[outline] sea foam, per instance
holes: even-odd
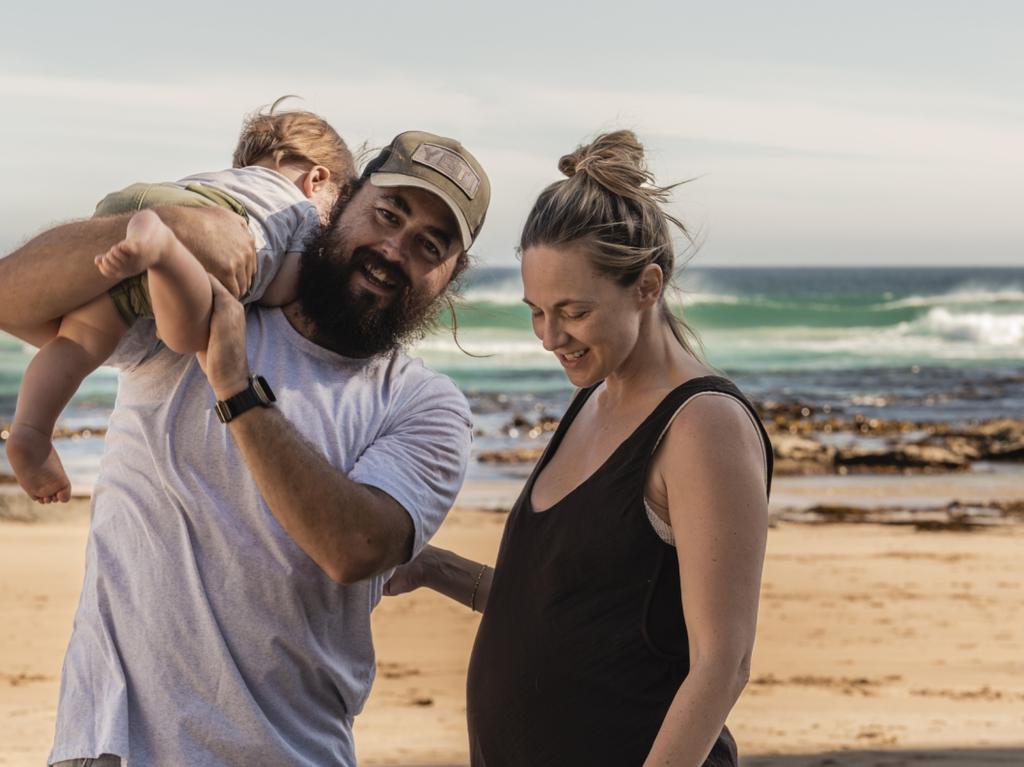
[[[930,310],[926,316],[912,324],[915,330],[953,341],[969,342],[987,346],[1014,346],[1024,343],[1024,314],[1001,314],[982,312],[954,313],[942,306]]]

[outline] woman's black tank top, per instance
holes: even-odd
[[[472,652],[468,675],[467,710],[472,767],[634,767],[644,762],[670,704],[689,669],[686,628],[682,611],[676,550],[657,537],[646,514],[643,497],[648,464],[663,431],[681,405],[698,392],[723,392],[738,398],[754,416],[767,450],[769,492],[773,451],[751,403],[727,379],[709,376],[690,380],[671,392],[596,472],[551,508],[536,514],[530,505],[532,486],[595,386],[578,393],[507,519],[489,597]],[[736,744],[724,727],[706,761],[705,767],[736,767]]]

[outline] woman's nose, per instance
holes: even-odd
[[[565,335],[557,318],[552,318],[545,321],[543,331],[542,339],[543,347],[548,351],[553,351],[563,345]]]

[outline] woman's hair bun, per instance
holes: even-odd
[[[580,156],[580,148],[577,151],[563,156],[559,159],[558,166],[559,171],[564,175],[569,178],[573,177],[577,171],[577,166]]]
[[[569,179],[583,174],[614,194],[634,199],[643,186],[655,183],[651,172],[647,169],[643,146],[631,130],[621,130],[599,135],[589,144],[578,147],[575,151],[560,158],[558,165],[559,170]]]

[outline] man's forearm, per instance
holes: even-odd
[[[308,444],[276,408],[254,408],[233,419],[228,426],[270,510],[293,540],[336,582],[353,583],[406,561],[410,553],[414,532],[411,518],[401,505],[384,492],[353,481],[331,465],[318,450]]]
[[[127,222],[132,214],[127,214],[70,222],[43,232],[0,261],[0,328],[24,327],[42,324],[62,316],[110,289],[116,281],[102,276],[93,259],[124,238]],[[236,296],[248,289],[254,263],[251,238],[242,218],[222,209],[166,206],[155,210],[206,270],[222,281]]]
[[[128,215],[72,222],[50,229],[35,237],[10,255],[0,260],[0,328],[40,325],[63,315],[108,290],[116,281],[103,276],[95,266],[94,257],[124,238]]]

